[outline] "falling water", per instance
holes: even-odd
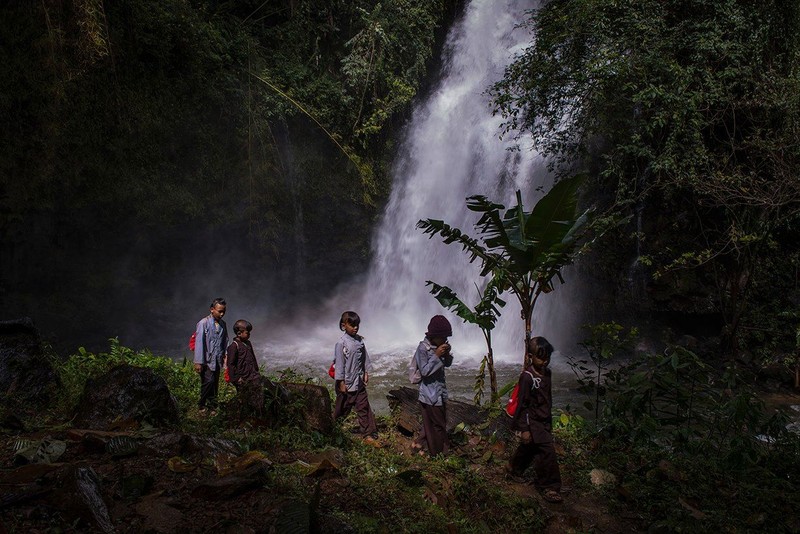
[[[471,265],[457,244],[445,245],[438,236],[430,239],[414,226],[420,218],[441,219],[473,236],[476,214],[466,209],[465,198],[478,193],[508,206],[514,203],[516,190],[521,189],[528,208],[541,194],[536,188],[549,186],[550,182],[541,158],[526,146],[515,149],[514,139],[500,139],[503,118],[493,115],[487,88],[501,78],[508,63],[531,42],[528,30],[517,26],[533,6],[531,1],[511,0],[475,0],[468,5],[461,21],[452,28],[446,45],[445,60],[440,81],[428,98],[417,107],[407,130],[395,167],[393,190],[374,240],[374,256],[360,307],[369,321],[372,340],[389,351],[400,350],[421,338],[429,317],[440,312],[448,315],[455,327],[453,341],[464,355],[479,356],[486,352],[481,331],[444,311],[428,291],[424,282],[431,280],[454,289],[461,299],[473,306],[479,299],[475,282],[482,288],[485,281],[480,280],[478,263]],[[506,311],[493,335],[495,351],[500,359],[520,359],[523,328],[516,301],[509,300]],[[547,298],[543,298],[538,311],[540,317],[547,313]]]
[[[424,101],[420,101],[404,134],[393,171],[393,190],[373,240],[373,259],[365,280],[355,279],[307,315],[318,318],[317,324],[303,329],[294,324],[294,338],[287,344],[273,338],[266,357],[281,355],[289,361],[274,362],[276,366],[291,365],[295,367],[310,365],[321,375],[329,363],[338,334],[337,323],[340,312],[347,309],[356,310],[362,317],[361,330],[376,368],[380,388],[388,388],[402,382],[403,368],[425,331],[430,316],[441,313],[449,317],[454,328],[452,342],[458,361],[449,373],[448,384],[461,390],[455,395],[470,399],[477,363],[487,351],[479,328],[464,323],[439,305],[425,286],[426,279],[451,287],[471,306],[477,302],[476,282],[482,288],[478,264],[471,264],[458,245],[444,245],[438,237],[430,239],[415,227],[420,218],[441,219],[473,236],[476,214],[466,209],[465,198],[478,193],[508,206],[515,202],[515,191],[520,188],[526,207],[530,209],[552,182],[539,155],[528,146],[515,146],[515,140],[501,137],[502,117],[494,116],[487,88],[502,77],[506,66],[532,42],[528,29],[517,27],[536,4],[533,0],[473,0],[450,32],[445,48],[440,79]],[[508,369],[502,380],[515,380],[522,354],[523,326],[515,298],[506,294],[507,305],[492,336],[496,359]],[[573,315],[564,298],[565,292],[561,289],[540,298],[534,318],[534,333],[545,335],[558,346],[570,322],[560,319]],[[380,399],[380,389],[371,398]]]

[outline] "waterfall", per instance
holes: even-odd
[[[460,364],[468,365],[469,392],[475,366],[487,351],[479,327],[463,323],[455,314],[443,309],[424,286],[427,279],[453,288],[462,300],[473,306],[478,300],[475,284],[486,284],[479,276],[479,263],[472,264],[457,244],[445,245],[438,236],[430,239],[415,227],[418,220],[428,218],[441,219],[475,237],[474,225],[478,217],[466,208],[466,196],[480,194],[510,207],[515,201],[515,191],[520,189],[528,211],[552,183],[543,160],[530,146],[516,146],[516,140],[500,137],[503,118],[493,115],[487,89],[502,77],[506,66],[531,43],[529,30],[516,26],[527,18],[526,12],[535,7],[535,0],[471,0],[447,37],[439,82],[418,102],[401,140],[393,170],[393,185],[391,195],[373,239],[373,256],[367,275],[342,286],[330,299],[304,314],[308,323],[302,327],[295,318],[285,330],[293,332],[291,339],[281,340],[278,332],[272,330],[266,353],[289,358],[278,365],[301,365],[329,358],[338,335],[337,321],[343,310],[354,310],[362,317],[361,330],[371,354],[381,361],[380,368],[399,370],[424,334],[430,316],[444,314],[455,328],[452,343]],[[498,363],[520,363],[525,330],[514,295],[504,294],[507,305],[493,333],[493,347]],[[566,332],[570,322],[561,318],[573,316],[563,287],[540,298],[534,314],[534,335],[545,335],[562,351]]]
[[[526,29],[517,27],[532,7],[531,2],[516,0],[474,0],[467,6],[462,18],[451,29],[446,45],[440,80],[425,101],[419,103],[408,126],[395,164],[393,190],[373,242],[374,253],[360,308],[369,326],[372,346],[379,345],[391,352],[412,345],[422,337],[429,317],[442,312],[454,326],[453,342],[461,352],[480,357],[486,351],[481,331],[474,325],[465,325],[453,314],[444,310],[428,291],[425,282],[431,280],[454,289],[462,300],[473,306],[478,300],[476,282],[483,287],[477,262],[471,265],[458,244],[444,245],[438,236],[431,239],[414,227],[420,218],[441,219],[474,237],[477,214],[466,209],[465,198],[478,193],[510,207],[515,201],[515,190],[521,189],[527,210],[541,195],[540,187],[549,187],[551,181],[538,154],[525,145],[514,151],[514,139],[500,139],[502,117],[493,116],[487,88],[502,77],[504,69],[515,55],[530,43],[531,37]],[[493,336],[495,351],[500,359],[520,360],[524,327],[519,317],[519,306],[512,294],[506,294],[507,305]],[[544,316],[551,296],[546,295],[537,303],[537,316]]]

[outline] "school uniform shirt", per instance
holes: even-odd
[[[226,347],[228,343],[228,337],[226,323],[222,319],[215,323],[214,318],[210,315],[197,322],[196,331],[196,341],[194,357],[194,363],[207,365],[210,370],[214,371],[221,369]]]
[[[530,431],[535,443],[547,443],[553,441],[552,432],[552,394],[551,390],[552,374],[550,368],[545,368],[543,373],[539,374],[531,368],[527,368],[531,374],[523,372],[519,379],[518,407],[512,423],[512,428],[517,431]]]
[[[252,345],[249,340],[244,342],[237,336],[227,349],[227,363],[230,380],[231,383],[238,383],[240,377],[245,382],[255,381],[260,378],[260,374],[257,360]]]
[[[436,349],[427,338],[421,341],[418,346],[415,355],[416,363],[422,377],[419,387],[419,401],[425,404],[433,406],[442,406],[448,397],[444,369],[452,364],[453,358],[452,353],[448,353],[445,357],[439,358],[435,353]]]
[[[364,384],[364,374],[372,372],[371,362],[362,337],[357,335],[354,337],[344,333],[336,344],[334,350],[335,374],[335,381],[344,380],[347,391],[352,392],[358,391]]]

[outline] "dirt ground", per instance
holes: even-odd
[[[329,511],[329,503],[342,501],[351,483],[340,473],[341,453],[333,450],[324,454],[272,452],[270,457],[260,452],[241,453],[229,442],[177,433],[161,434],[144,441],[133,432],[104,432],[67,429],[41,434],[6,436],[0,473],[0,533],[97,532],[232,532],[241,533],[278,532],[348,532],[348,526],[339,523]],[[589,532],[616,533],[641,531],[636,517],[609,511],[601,498],[572,489],[577,486],[566,472],[564,479],[563,504],[546,503],[529,480],[507,477],[501,462],[475,466],[484,476],[503,491],[539,501],[546,514],[546,534]],[[269,471],[277,465],[291,465],[308,473],[303,479],[315,497],[312,503],[302,502],[269,489]],[[67,445],[57,462],[21,464],[13,449],[26,440],[32,442],[44,438]],[[394,433],[389,440],[385,429],[379,445],[414,459],[411,439]],[[470,443],[455,449],[452,454],[469,454]]]

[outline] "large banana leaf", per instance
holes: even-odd
[[[424,234],[430,234],[429,239],[440,233],[445,244],[457,243],[461,245],[463,250],[470,255],[470,263],[479,258],[485,263],[494,260],[484,247],[479,244],[478,241],[465,234],[459,229],[451,226],[441,220],[428,219],[418,221],[416,227],[423,230]]]
[[[586,177],[582,174],[577,174],[572,177],[560,180],[551,189],[534,207],[532,212],[527,216],[525,223],[525,234],[529,240],[536,242],[544,249],[562,241],[572,228],[576,221],[577,201],[577,189]]]
[[[545,196],[536,203],[531,212],[525,212],[520,191],[516,195],[516,204],[506,210],[504,205],[492,202],[482,195],[467,197],[467,208],[482,215],[474,227],[480,233],[479,240],[471,237],[439,220],[428,219],[419,221],[416,226],[431,236],[440,235],[445,243],[459,243],[470,256],[470,263],[480,258],[482,270],[481,276],[492,274],[493,278],[501,281],[497,286],[502,291],[509,290],[519,295],[529,295],[530,283],[538,283],[540,288],[557,275],[562,267],[572,262],[579,242],[589,221],[590,211],[577,215],[577,190],[585,178],[584,173],[560,180]],[[455,294],[448,294],[443,286],[436,286],[442,288],[434,294],[443,306],[458,309],[458,300]]]
[[[480,302],[473,309],[464,303],[451,288],[427,280],[426,285],[431,286],[430,292],[443,307],[452,311],[464,321],[478,326],[485,331],[493,329],[497,319],[501,315],[500,308],[506,305],[505,301],[499,298],[500,291],[498,278],[493,277],[483,292],[478,291]]]

